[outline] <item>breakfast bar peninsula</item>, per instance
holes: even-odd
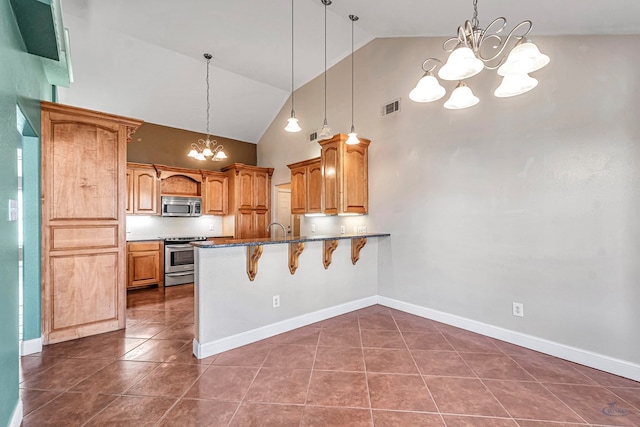
[[[211,242],[192,242],[195,249],[195,321],[194,354],[200,359],[319,321],[375,304],[377,300],[379,254],[379,244],[391,236],[385,232],[350,235],[317,235],[281,238],[233,239]]]

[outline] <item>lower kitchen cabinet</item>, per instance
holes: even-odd
[[[163,241],[146,241],[144,242],[129,242],[127,245],[127,289],[156,284],[161,288],[164,284],[164,270]]]

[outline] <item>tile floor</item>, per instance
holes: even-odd
[[[381,306],[375,306],[344,315],[199,361],[192,356],[193,318],[193,285],[185,285],[162,290],[154,289],[137,290],[128,294],[128,322],[125,330],[48,346],[41,353],[22,357],[20,379],[26,426],[371,426],[409,426],[562,427],[583,425],[640,426],[640,383],[635,382]]]

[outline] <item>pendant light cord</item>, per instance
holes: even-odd
[[[291,59],[291,103],[292,115],[294,111],[294,0],[291,0]]]
[[[203,55],[207,60],[206,84],[207,88],[207,100],[206,98],[207,104],[207,119],[206,123],[207,141],[209,140],[210,135],[209,131],[210,121],[210,99],[209,95],[210,89],[209,70],[209,66],[212,56],[207,53]]]
[[[327,114],[326,112],[327,110],[327,6],[331,4],[331,0],[323,0],[324,8],[324,70],[325,68],[324,77],[324,121],[326,125]]]
[[[351,98],[351,102],[352,106],[351,111],[351,117],[352,121],[351,125],[352,133],[354,128],[354,22],[359,19],[357,15],[348,15],[352,23],[351,26],[352,38],[352,42],[351,69]]]

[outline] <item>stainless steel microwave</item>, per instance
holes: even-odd
[[[161,215],[164,217],[190,217],[201,216],[201,207],[202,201],[200,197],[195,197],[162,196],[161,200],[162,204],[162,211]]]

